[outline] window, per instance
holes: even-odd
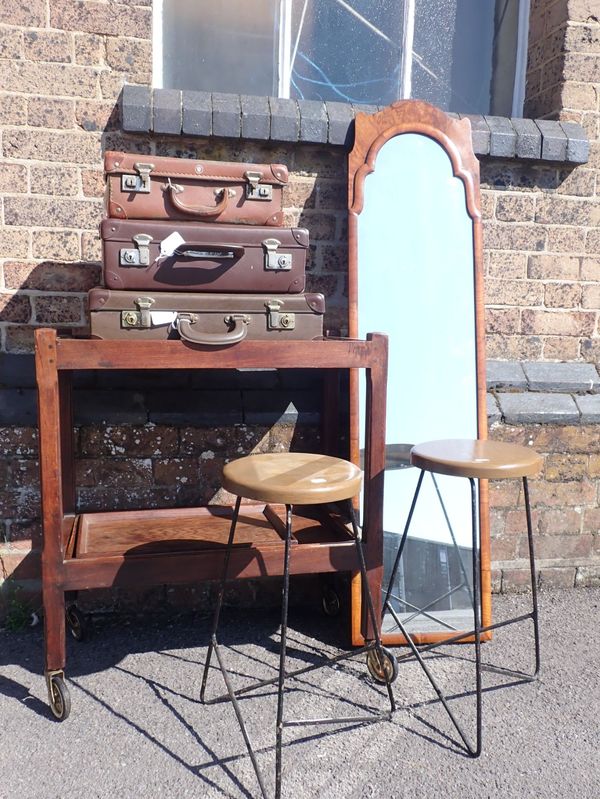
[[[529,0],[328,0],[158,0],[155,4],[155,40],[154,83],[160,87],[312,99],[383,105],[398,99],[412,97],[426,100],[445,110],[520,116],[522,111]]]

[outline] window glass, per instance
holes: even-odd
[[[165,87],[382,105],[407,97],[424,99],[447,111],[512,115],[520,3],[527,4],[525,0],[319,0],[162,0],[162,41],[159,35],[155,44],[162,49],[162,83]]]

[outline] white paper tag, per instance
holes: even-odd
[[[169,325],[175,320],[177,316],[177,312],[167,311],[150,311],[152,325],[155,326]]]
[[[174,231],[161,242],[160,247],[160,257],[170,257],[181,244],[185,243],[185,239],[176,231]]]

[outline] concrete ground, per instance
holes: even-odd
[[[187,616],[169,619],[98,620],[89,642],[69,641],[67,671],[72,700],[72,715],[62,724],[51,720],[42,673],[42,634],[39,627],[16,633],[0,632],[0,727],[2,762],[0,793],[2,799],[97,799],[256,797],[261,795],[230,702],[205,707],[197,699],[208,634],[208,619]],[[391,721],[343,727],[293,727],[285,730],[283,796],[298,799],[436,798],[600,799],[600,588],[541,593],[542,675],[537,684],[518,683],[489,672],[484,674],[484,750],[480,759],[471,759],[461,751],[456,733],[416,663],[402,663],[394,689],[399,708]],[[291,682],[286,697],[286,713],[299,716],[350,715],[387,707],[384,692],[370,681],[362,655],[335,668],[322,668]],[[237,686],[257,676],[273,676],[277,661],[277,612],[226,610],[220,639]],[[312,610],[292,613],[289,645],[293,664],[307,664],[344,643],[341,620],[321,617]],[[472,646],[453,646],[429,658],[452,698],[451,705],[469,730],[473,730]],[[270,792],[274,781],[274,695],[270,689],[240,701]],[[483,650],[488,662],[530,665],[529,622],[503,629]],[[526,609],[528,596],[508,596],[494,599],[494,619]],[[220,674],[214,668],[208,688],[219,694],[225,689]]]

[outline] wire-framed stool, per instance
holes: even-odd
[[[282,787],[282,755],[283,729],[288,726],[360,723],[389,719],[396,707],[391,684],[397,673],[394,655],[382,647],[379,629],[368,581],[360,530],[357,525],[352,499],[360,492],[362,471],[351,462],[325,455],[304,453],[268,453],[247,456],[226,464],[223,471],[223,487],[237,497],[234,509],[219,587],[210,640],[202,680],[200,699],[204,702],[211,660],[214,651],[227,689],[227,695],[209,701],[215,702],[225,698],[231,700],[264,799],[268,796],[265,783],[238,701],[239,695],[277,682],[276,746],[275,761],[275,798],[280,799]],[[287,673],[285,669],[288,616],[290,560],[292,535],[292,505],[312,505],[342,502],[346,504],[356,547],[357,559],[365,594],[367,611],[374,638],[363,647],[325,660],[323,664],[313,665]],[[274,680],[265,680],[239,690],[234,690],[217,638],[217,634],[234,537],[242,498],[285,505],[285,534],[281,621],[281,636],[278,677]],[[359,716],[306,719],[284,719],[284,691],[286,678],[305,673],[327,663],[331,664],[366,652],[370,671],[380,676],[386,687],[391,711]]]
[[[399,660],[415,656],[460,736],[469,755],[477,758],[482,752],[482,668],[527,681],[536,680],[540,669],[540,646],[535,557],[529,491],[527,477],[540,472],[542,457],[530,448],[501,442],[470,439],[449,439],[426,442],[416,445],[410,451],[410,463],[421,470],[392,569],[381,613],[389,612],[412,652]],[[404,623],[391,604],[392,587],[397,574],[424,477],[426,472],[469,479],[471,494],[472,580],[473,629],[422,647],[417,647]],[[476,480],[522,478],[527,533],[532,606],[529,612],[482,627],[480,599],[481,595]],[[462,641],[473,638],[475,651],[476,739],[474,747],[465,733],[423,657],[425,653],[439,646]],[[484,633],[528,619],[532,619],[535,669],[530,673],[481,663],[481,637]]]

